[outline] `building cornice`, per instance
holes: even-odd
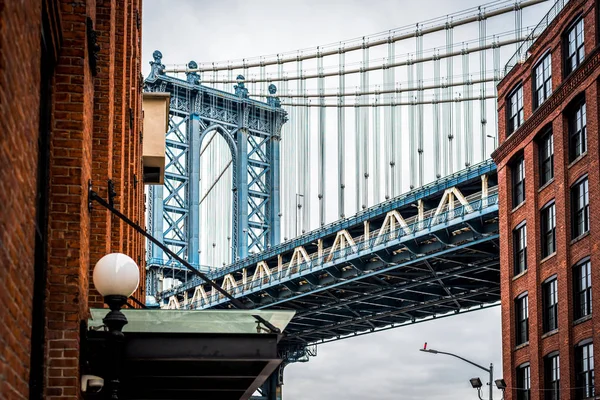
[[[598,45],[588,56],[577,70],[563,82],[551,96],[533,114],[521,127],[508,138],[493,152],[491,156],[497,164],[503,160],[519,146],[524,143],[526,139],[534,130],[539,128],[546,118],[554,111],[563,104],[566,99],[600,66],[600,47]]]

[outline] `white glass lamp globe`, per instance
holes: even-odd
[[[139,270],[138,266],[132,258],[124,254],[118,253],[112,253],[104,256],[96,263],[93,273],[93,281],[96,288],[102,296],[119,295],[129,297],[137,288],[139,284]]]

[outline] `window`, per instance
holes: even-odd
[[[576,238],[589,231],[589,202],[588,181],[587,177],[583,178],[571,188],[571,214],[572,238]]]
[[[551,129],[541,137],[539,144],[540,170],[540,186],[543,186],[551,180],[554,176],[554,157],[553,134]]]
[[[559,355],[557,351],[548,355],[544,359],[544,371],[545,391],[544,400],[559,400],[560,398],[559,386],[560,376]]]
[[[587,151],[586,105],[585,100],[582,100],[573,107],[568,115],[569,146],[569,159],[571,162]]]
[[[525,364],[517,367],[517,400],[530,400],[530,368],[529,364]]]
[[[513,239],[514,267],[514,271],[515,275],[518,275],[526,270],[527,270],[527,236],[526,225],[527,224],[523,223],[513,230]]]
[[[516,344],[517,346],[522,344],[528,342],[528,297],[527,293],[521,295],[517,298],[515,302],[516,326]]]
[[[542,245],[542,259],[550,255],[556,251],[555,230],[556,223],[555,208],[555,204],[551,203],[543,208],[541,211],[541,223]]]
[[[555,277],[542,284],[543,300],[542,299],[543,307],[543,329],[544,333],[552,331],[558,328],[557,287],[557,279]]]
[[[508,118],[507,123],[507,136],[511,134],[516,130],[522,125],[524,121],[523,100],[523,89],[521,84],[508,96],[507,101]]]
[[[520,204],[525,200],[525,162],[523,156],[514,163],[512,170],[513,208],[517,207]]]
[[[575,352],[575,367],[577,392],[576,399],[586,399],[594,396],[594,370],[593,347],[593,343],[590,341],[576,347]]]
[[[551,95],[552,91],[551,66],[551,55],[549,52],[537,65],[534,69],[534,108],[538,107]]]
[[[576,69],[582,62],[585,56],[584,45],[584,25],[583,18],[581,18],[570,27],[565,37],[565,75],[568,75]]]
[[[580,262],[575,266],[573,271],[574,295],[574,316],[576,320],[591,314],[592,310],[591,264],[588,258]]]

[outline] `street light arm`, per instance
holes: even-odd
[[[435,350],[420,349],[420,351],[433,353],[434,354],[443,354],[455,357],[456,358],[460,359],[489,373],[490,373],[490,369],[484,367],[476,363],[462,357],[455,354],[441,351]]]

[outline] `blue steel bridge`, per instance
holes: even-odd
[[[569,0],[498,0],[468,10],[368,36],[309,49],[249,59],[164,66],[161,51],[155,51],[144,91],[170,93],[169,129],[165,135],[166,153],[164,186],[151,186],[147,193],[148,230],[175,253],[208,276],[248,308],[296,310],[280,344],[284,365],[314,355],[313,345],[493,306],[500,300],[499,278],[497,174],[490,155],[497,145],[496,85],[515,65],[528,56],[528,49]],[[156,245],[147,245],[147,291],[163,308],[180,309],[229,308],[230,301],[187,273],[185,269]],[[276,399],[282,368],[261,391],[265,399]]]
[[[296,310],[297,314],[288,327],[284,342],[302,345],[326,342],[348,336],[368,333],[430,318],[486,307],[500,300],[498,241],[498,200],[494,162],[487,161],[363,211],[354,216],[328,225],[212,273],[208,276],[252,308]],[[168,308],[185,309],[227,308],[230,302],[223,295],[211,291],[209,286],[195,278],[180,286],[162,293]]]

